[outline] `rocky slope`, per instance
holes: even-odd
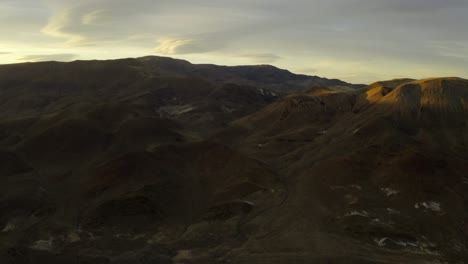
[[[44,63],[0,66],[0,263],[408,263],[463,263],[468,257],[467,199],[468,139],[468,80],[456,78],[417,80],[404,79],[379,82],[361,89],[315,86],[286,95],[259,84],[294,82],[298,80],[274,69],[270,76],[263,70],[197,65],[163,58],[143,58],[104,62]],[[219,81],[209,77],[218,70]]]
[[[272,263],[282,263],[293,259],[299,263],[305,263],[316,256],[323,262],[332,260],[337,263],[437,263],[446,261],[450,263],[462,263],[467,257],[467,234],[466,230],[468,189],[465,172],[468,165],[467,131],[468,117],[465,102],[468,90],[468,81],[456,78],[441,78],[406,82],[386,87],[387,91],[376,98],[377,91],[382,91],[382,85],[374,84],[361,93],[341,94],[339,106],[333,104],[336,100],[330,100],[328,92],[309,95],[298,103],[291,104],[291,98],[285,98],[250,116],[234,122],[230,129],[245,134],[237,142],[235,147],[279,166],[278,170],[288,178],[289,197],[285,204],[265,216],[263,225],[274,226],[274,234],[257,240],[250,240],[239,254],[246,264],[265,259]],[[261,126],[274,131],[266,133],[257,132]],[[224,132],[219,135],[220,139],[235,133]],[[262,120],[268,120],[263,124],[276,124],[271,126],[262,126]],[[327,108],[328,103],[334,106],[331,110]],[[349,262],[349,256],[353,256],[354,262]],[[289,117],[284,119],[285,108]],[[367,102],[361,101],[364,96],[368,98]]]

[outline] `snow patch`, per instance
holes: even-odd
[[[378,238],[374,238],[374,242],[377,243],[377,244],[379,247],[383,247],[387,244],[385,242],[389,239],[386,237],[379,239]]]
[[[359,216],[365,217],[369,217],[369,216],[368,212],[364,211],[365,210],[359,211],[353,210],[355,211],[347,212],[344,216],[344,217]]]
[[[405,251],[409,252],[422,253],[430,255],[440,255],[440,253],[436,250],[436,246],[435,244],[430,242],[414,241],[394,240],[390,238],[386,237],[382,237],[384,238],[374,238],[373,241],[380,247],[388,246],[391,243],[397,246],[403,247]]]
[[[404,241],[398,240],[400,241],[394,241],[395,244],[400,246],[407,247],[418,247],[418,243],[416,242],[412,242]]]
[[[246,204],[251,206],[255,206],[255,204],[253,202],[245,200],[240,201]]]
[[[235,109],[228,108],[227,106],[223,105],[222,104],[222,108],[221,106],[223,112],[227,113],[231,113],[235,111]]]
[[[276,97],[278,96],[275,92],[266,90],[262,89],[264,88],[259,88],[258,90],[262,96],[269,96]]]
[[[375,218],[370,221],[370,224],[377,226],[392,227],[395,223],[392,221],[388,220],[384,220],[377,218]]]
[[[16,223],[15,225],[14,220],[13,222],[12,220],[8,222],[2,230],[1,232],[10,232],[15,230],[16,228]]]
[[[400,191],[394,189],[387,187],[389,188],[380,188],[380,190],[386,194],[386,196],[390,197],[391,196],[397,195]]]
[[[360,130],[362,128],[359,128],[355,129],[352,133],[353,135],[357,134]]]
[[[172,116],[176,116],[184,114],[192,111],[196,109],[196,107],[190,104],[186,104],[188,105],[174,105],[161,107],[158,112],[162,116],[167,115]]]
[[[52,251],[54,246],[54,239],[55,238],[51,237],[47,240],[39,240],[33,243],[30,248],[43,251]]]
[[[417,203],[413,206],[417,209],[421,209],[428,210],[435,212],[441,212],[441,206],[439,202],[431,201],[427,201],[429,202],[425,202]]]
[[[387,208],[387,210],[390,214],[394,214],[395,215],[400,214],[400,211],[390,208]]]

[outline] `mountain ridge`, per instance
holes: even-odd
[[[31,65],[38,64],[45,65],[49,64],[60,65],[80,64],[85,63],[92,64],[123,64],[127,63],[129,66],[142,69],[143,72],[149,75],[162,75],[166,76],[171,75],[198,77],[206,78],[213,81],[224,82],[232,82],[242,84],[261,86],[275,90],[288,92],[301,90],[311,85],[330,86],[342,86],[356,88],[361,88],[365,86],[364,84],[353,84],[342,81],[338,79],[332,79],[293,73],[288,70],[278,68],[278,67],[266,64],[258,65],[245,65],[231,66],[211,64],[193,64],[186,60],[172,58],[159,56],[143,56],[145,57],[116,59],[110,60],[77,60],[69,62],[46,61],[44,62],[31,62],[0,65],[0,69],[7,67],[12,67],[16,68],[22,65]]]

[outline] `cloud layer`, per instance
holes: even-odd
[[[70,61],[78,57],[78,55],[74,54],[35,54],[33,55],[27,55],[22,57],[17,60],[22,61],[31,62],[46,61]]]
[[[296,0],[240,0],[236,1],[220,0],[216,1],[204,0],[197,1],[185,0],[174,1],[166,0],[81,0],[3,0],[0,6],[0,50],[12,51],[10,55],[3,55],[0,63],[29,59],[33,60],[52,59],[62,60],[114,58],[152,54],[175,56],[197,62],[225,64],[263,64],[270,63],[296,71],[356,82],[371,82],[379,79],[406,76],[418,78],[430,76],[453,75],[467,77],[468,59],[468,1],[464,0]]]

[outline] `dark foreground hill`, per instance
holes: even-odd
[[[0,263],[464,263],[468,256],[468,178],[468,80],[456,78],[441,78],[416,81],[408,79],[378,82],[362,89],[349,89],[333,86],[314,86],[286,95],[261,85],[289,77],[276,73],[267,78],[260,72],[253,72],[249,82],[235,82],[231,76],[236,70],[213,66],[219,79],[192,73],[194,64],[160,58],[143,58],[104,62],[44,63],[0,66]]]

